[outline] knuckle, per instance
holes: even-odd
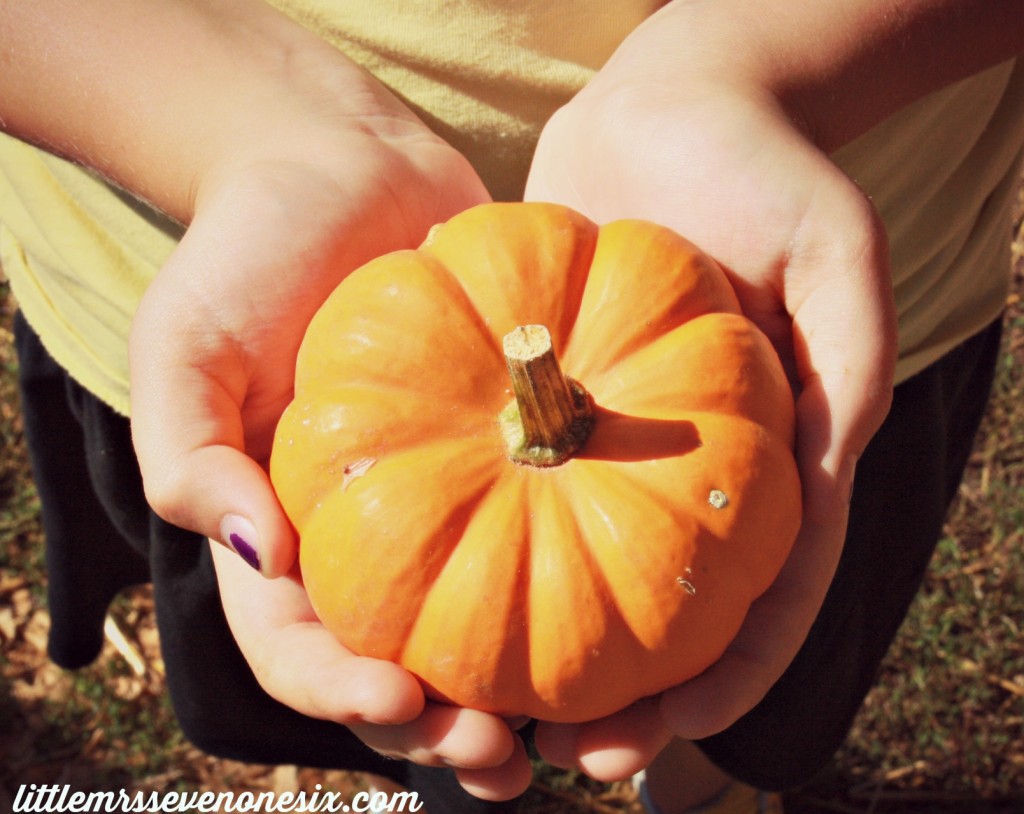
[[[189,473],[181,458],[175,460],[163,462],[159,466],[142,467],[144,496],[154,513],[167,522],[186,528],[194,528],[194,523],[188,511],[189,502],[188,498],[194,479]]]

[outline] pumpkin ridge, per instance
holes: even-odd
[[[736,566],[723,567],[722,554],[728,556],[729,547],[713,530],[692,513],[675,505],[670,496],[633,475],[637,465],[589,463],[576,469],[574,480],[581,479],[565,489],[577,517],[589,513],[591,521],[580,525],[589,532],[596,570],[604,575],[617,615],[635,643],[631,675],[635,688],[644,688],[644,695],[652,695],[685,681],[702,671],[715,659],[707,657],[721,629],[736,628],[757,595],[747,574],[745,589],[732,580],[727,587],[716,572],[726,573],[735,580]],[[649,562],[651,553],[660,553],[657,545],[647,544],[630,549],[628,541],[615,541],[623,534],[622,517],[609,516],[592,488],[578,488],[578,484],[589,479],[606,481],[605,494],[627,495],[634,510],[643,501],[644,532],[632,539],[643,542],[657,536],[657,527],[688,540],[686,545],[663,552],[674,557]],[[629,569],[616,561],[615,553],[637,551]],[[746,595],[742,615],[731,615],[737,594]],[[594,521],[607,529],[607,540],[594,533]],[[631,585],[634,577],[644,590],[638,594]],[[651,619],[662,619],[663,627],[651,627]],[[655,513],[660,516],[662,523],[651,522]],[[652,577],[651,570],[663,575],[659,580]],[[585,504],[578,495],[591,495]],[[726,594],[731,600],[723,605],[721,601]],[[631,593],[638,597],[629,603]],[[678,529],[690,529],[680,535]]]
[[[406,400],[411,398],[428,400],[435,404],[443,404],[446,410],[450,407],[457,406],[467,413],[478,413],[481,421],[502,408],[508,400],[507,394],[500,382],[495,384],[493,394],[482,393],[480,387],[472,388],[472,401],[467,402],[467,393],[455,393],[439,394],[437,390],[427,386],[418,389],[410,382],[402,381],[378,383],[367,377],[349,379],[332,385],[318,387],[316,399],[320,401],[327,401],[325,396],[336,398],[348,393],[367,393],[380,394],[400,400]]]
[[[495,358],[499,371],[504,365],[504,356],[501,336],[495,332],[464,285],[459,275],[439,259],[432,256],[427,249],[426,254],[448,278],[463,300],[465,314],[472,322],[478,331],[489,343],[490,351]]]
[[[643,516],[650,518],[654,512],[671,521],[671,525],[679,527],[692,523],[702,530],[706,530],[702,524],[687,512],[679,510],[665,494],[649,487],[648,482],[631,474],[634,467],[601,462],[578,470],[577,478],[599,478],[603,480],[617,480],[620,486],[608,490],[622,493],[628,488],[634,492],[632,506],[636,505],[636,500],[641,499],[648,503]],[[590,490],[567,487],[563,490],[581,529],[585,526],[578,519],[584,513],[591,515],[608,531],[609,537],[617,537],[619,533],[614,521],[595,498],[583,504],[577,494],[591,494]],[[614,598],[617,611],[623,622],[624,627],[630,629],[639,645],[646,647],[641,636],[637,635],[633,624],[629,620],[634,614],[624,612],[622,602],[618,599],[619,588],[605,576],[610,596]],[[603,575],[617,573],[616,569],[605,568],[606,557],[602,555],[599,537],[591,535],[592,540],[588,547],[597,569]],[[622,550],[627,550],[630,543],[620,540],[617,546]],[[686,566],[677,570],[685,570]]]
[[[562,319],[557,327],[557,334],[553,336],[553,344],[556,355],[562,357],[566,355],[576,329],[590,275],[590,271],[600,238],[600,229],[595,229],[590,239],[582,248],[577,240],[577,251],[573,257],[573,266],[579,270],[575,290],[563,292],[572,296],[563,297],[561,312]]]
[[[551,601],[550,591],[543,601],[535,601],[535,585],[544,583],[534,579],[539,545],[564,552],[561,564],[569,558],[580,566],[573,578],[576,585],[599,600],[602,610],[600,634],[594,643],[583,636],[564,636],[560,648],[544,647],[535,648],[532,640],[528,640],[530,683],[539,698],[555,710],[566,703],[576,706],[582,694],[594,705],[611,702],[620,688],[630,686],[635,679],[636,663],[610,659],[609,654],[619,652],[627,640],[631,645],[639,640],[622,614],[614,592],[589,542],[585,539],[573,502],[568,500],[563,477],[547,478],[545,471],[539,471],[532,480],[530,493],[531,521],[529,544],[526,612],[527,632],[544,630],[552,625],[552,620],[565,617],[564,607],[573,608],[573,602]],[[551,518],[544,518],[544,504],[563,506],[557,539],[553,539]],[[588,620],[573,618],[568,620],[572,634],[578,633]],[[539,490],[550,489],[549,501],[538,500]],[[543,623],[534,624],[534,614],[543,614]]]
[[[634,357],[640,354],[654,354],[658,345],[681,341],[677,336],[681,333],[685,338],[689,334],[700,334],[708,323],[721,321],[723,317],[732,320],[737,319],[747,323],[747,318],[740,315],[722,311],[716,311],[697,315],[685,321],[665,329],[655,336],[636,337],[632,342],[623,344],[615,356],[609,358],[608,369],[631,365]],[[718,350],[726,340],[719,336],[715,339]],[[752,329],[752,323],[748,323]]]
[[[414,402],[423,398],[420,394],[407,394],[397,384],[389,394],[394,399],[378,406],[382,393],[368,384],[360,387],[336,386],[329,392],[293,403],[283,415],[276,433],[271,458],[271,471],[280,496],[285,500],[290,520],[301,529],[310,514],[340,488],[345,492],[362,477],[361,466],[368,470],[389,457],[424,451],[423,426],[430,426],[432,444],[489,444],[499,451],[502,443],[489,409],[472,409],[474,402],[458,403],[459,395],[442,404],[430,424],[422,423],[423,415]],[[324,476],[312,485],[295,484],[294,462],[301,459],[305,467],[321,472]],[[303,444],[304,433],[315,432],[320,444]],[[375,422],[355,433],[354,428],[364,428],[371,417]],[[450,406],[463,407],[462,412],[454,413]],[[499,393],[496,402],[505,394]]]
[[[420,678],[433,696],[498,714],[536,707],[537,698],[524,683],[523,669],[529,628],[522,599],[529,581],[528,514],[519,496],[526,487],[525,479],[513,468],[506,468],[478,493],[460,540],[433,579],[431,590],[425,595],[413,625],[407,635],[399,662]],[[491,531],[494,527],[506,528],[503,515],[511,508],[520,517],[522,534],[497,539]],[[480,581],[493,577],[498,594]],[[455,676],[445,668],[450,662],[460,666]],[[478,640],[498,645],[480,648]],[[482,562],[483,574],[476,569]]]
[[[580,311],[599,237],[598,226],[570,208],[558,204],[493,202],[476,206],[437,226],[419,250],[448,270],[494,339],[497,353],[500,357],[502,337],[518,325],[533,323],[546,324],[551,332],[555,352],[560,358],[566,349]],[[463,234],[461,230],[474,228],[467,225],[478,219],[488,224],[480,232],[511,251],[484,255],[486,261],[476,258],[485,267],[497,266],[511,270],[507,280],[516,290],[504,289],[504,300],[515,302],[516,309],[507,316],[508,324],[488,320],[482,314],[493,310],[493,303],[486,302],[486,295],[494,291],[494,285],[479,286],[469,284],[469,274],[461,275],[451,270],[447,262],[448,244],[474,236]],[[575,234],[570,258],[552,257],[533,258],[538,262],[528,263],[514,251],[523,245],[535,247],[545,245],[544,238],[555,229],[573,229]],[[545,313],[537,303],[536,291],[547,289],[555,277],[569,281],[561,290],[552,313]],[[502,228],[499,232],[489,231],[489,218],[503,218]],[[539,268],[556,274],[537,274]],[[458,256],[459,263],[466,264],[466,258]]]
[[[587,383],[598,404],[609,411],[640,418],[683,419],[687,414],[707,412],[749,418],[775,430],[789,433],[793,423],[792,393],[780,366],[767,339],[745,317],[721,313],[704,315],[655,338],[648,347],[639,349],[620,360],[612,371],[593,375]],[[699,388],[686,388],[673,385],[665,370],[676,371],[701,383]],[[721,323],[722,317],[737,330],[716,342],[711,338]]]
[[[723,270],[713,259],[701,253],[690,241],[662,226],[636,219],[623,219],[602,224],[588,271],[588,285],[578,311],[573,338],[563,357],[567,372],[585,382],[592,375],[613,369],[625,358],[657,336],[664,334],[705,313],[740,313],[738,300]]]
[[[356,363],[364,375],[372,379],[374,386],[384,385],[388,376],[372,377],[394,371],[389,351],[380,352],[380,347],[390,347],[398,328],[413,335],[425,325],[459,323],[459,337],[465,336],[464,328],[472,328],[474,339],[479,339],[485,346],[473,344],[466,352],[476,355],[489,354],[496,370],[502,370],[504,364],[500,338],[496,336],[454,272],[431,253],[408,250],[394,253],[407,261],[401,264],[387,262],[392,255],[383,256],[350,274],[345,280],[345,285],[332,294],[314,320],[331,324],[319,333],[333,337],[327,353],[300,350],[296,368],[296,391],[321,387],[325,378],[329,381],[337,372],[335,359],[339,353]],[[402,274],[406,289],[416,291],[416,297],[389,297],[388,275],[396,272]],[[432,339],[450,342],[454,332],[447,327],[436,331]],[[422,303],[435,306],[430,319],[423,319]],[[422,336],[418,343],[406,343],[406,352],[417,349],[423,341]],[[410,314],[414,317],[411,332],[406,321]],[[352,367],[342,369],[343,376],[351,376]],[[374,368],[373,363],[379,356],[382,363]]]
[[[463,540],[466,530],[479,510],[481,504],[501,478],[500,473],[495,474],[467,496],[447,514],[442,524],[451,543],[445,547],[444,556],[432,562],[432,567],[426,590],[419,593],[419,602],[415,613],[410,615],[408,619],[399,660],[404,662],[411,645],[412,637],[424,607],[428,602],[433,594],[441,592],[439,583],[446,568],[450,565],[453,555]],[[437,535],[430,535],[436,540]],[[452,523],[454,517],[456,522]]]
[[[623,485],[616,488],[617,493],[631,488],[660,508],[681,527],[688,523],[697,523],[694,535],[712,541],[728,541],[732,551],[742,555],[748,566],[734,570],[733,578],[742,573],[748,586],[743,592],[751,603],[773,581],[776,572],[757,562],[766,556],[771,561],[770,548],[756,541],[762,538],[788,543],[795,537],[800,521],[799,500],[793,508],[794,513],[779,513],[771,495],[777,489],[801,491],[795,466],[774,469],[777,480],[768,485],[763,476],[779,463],[793,460],[791,440],[756,421],[739,415],[717,414],[709,410],[680,413],[680,417],[692,421],[701,437],[701,445],[692,452],[705,460],[686,461],[684,456],[672,456],[642,461],[616,461],[595,456],[578,460],[574,477],[620,478]],[[708,461],[716,461],[723,473],[743,473],[738,483],[731,474],[719,480],[707,477]],[[694,490],[687,501],[683,499],[678,487],[684,483]],[[716,512],[714,492],[720,492],[726,502]],[[739,462],[747,458],[757,463],[757,470],[751,470]],[[747,537],[736,538],[736,523],[747,529]],[[735,520],[722,526],[739,509],[740,513]],[[593,494],[593,487],[578,490],[583,494]],[[739,594],[737,583],[730,588]],[[739,448],[746,450],[737,457]]]
[[[344,607],[347,596],[361,598],[356,609],[345,612],[376,620],[385,625],[386,636],[377,630],[374,622],[362,622],[356,626],[360,640],[351,640],[344,618],[329,613],[335,635],[359,654],[397,660],[426,600],[457,547],[480,499],[501,475],[501,468],[490,454],[477,454],[474,470],[463,475],[461,480],[469,486],[456,497],[449,491],[440,511],[422,511],[417,514],[414,537],[403,536],[406,526],[400,523],[388,537],[390,544],[367,549],[360,544],[363,539],[383,539],[374,527],[368,529],[357,521],[369,515],[360,506],[388,498],[393,487],[387,478],[379,477],[383,467],[374,466],[352,483],[348,490],[334,493],[335,509],[324,500],[324,507],[313,519],[337,516],[346,530],[344,546],[362,559],[360,569],[341,573],[345,588],[339,592],[319,592],[321,599],[332,603],[341,598]],[[434,449],[415,449],[386,457],[388,467],[409,476],[431,467],[430,459],[446,448],[455,451],[472,441],[448,441],[428,445]],[[401,596],[376,591],[382,571],[395,575],[390,568],[380,566],[382,562],[406,563],[405,572],[417,574],[415,580],[408,580]],[[300,541],[300,563],[305,571],[306,561],[301,558],[311,554]],[[314,538],[319,538],[318,529],[307,526],[301,533],[312,532]]]
[[[631,645],[641,652],[645,649],[643,641],[624,609],[620,596],[609,576],[609,572],[602,566],[601,559],[595,548],[595,543],[583,534],[575,500],[569,503],[576,529],[587,555],[590,573],[600,582],[601,592],[605,599],[607,607],[614,610],[614,614],[609,614],[607,621],[610,626],[614,626],[629,639]],[[618,685],[635,683],[643,674],[643,659],[638,659],[632,662],[616,663],[615,670],[630,673],[628,678],[617,672],[613,684]],[[563,499],[568,500],[568,490],[563,489]]]

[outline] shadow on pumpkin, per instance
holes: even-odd
[[[594,428],[587,441],[574,457],[581,459],[603,460],[621,462],[632,462],[681,456],[697,449],[702,445],[699,433],[693,422],[685,420],[647,418],[624,414],[594,405]]]

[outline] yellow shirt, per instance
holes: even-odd
[[[905,380],[990,323],[1004,309],[1011,276],[1012,211],[1019,185],[1024,154],[1024,60],[1005,63],[921,99],[837,152],[832,158],[868,193],[887,227],[900,331],[897,381]]]
[[[431,126],[470,159],[496,199],[520,198],[533,148],[546,119],[584,85],[626,35],[662,3],[657,0],[517,0],[273,0],[275,4],[372,71]],[[1024,126],[1024,69],[1009,62],[917,102],[839,152],[835,159],[873,198],[889,228],[901,329],[899,378],[908,377],[997,316],[1004,302],[1009,278],[1009,209],[1018,175]],[[0,260],[22,309],[52,355],[85,387],[123,414],[128,412],[127,332],[140,296],[179,238],[181,229],[82,169],[5,136],[0,136]]]

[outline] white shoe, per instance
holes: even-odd
[[[780,794],[762,791],[743,783],[736,781],[729,785],[714,797],[704,803],[687,810],[687,814],[784,814]],[[633,777],[633,784],[637,791],[641,802],[647,814],[662,814],[652,800],[646,782],[645,773],[641,772]]]

